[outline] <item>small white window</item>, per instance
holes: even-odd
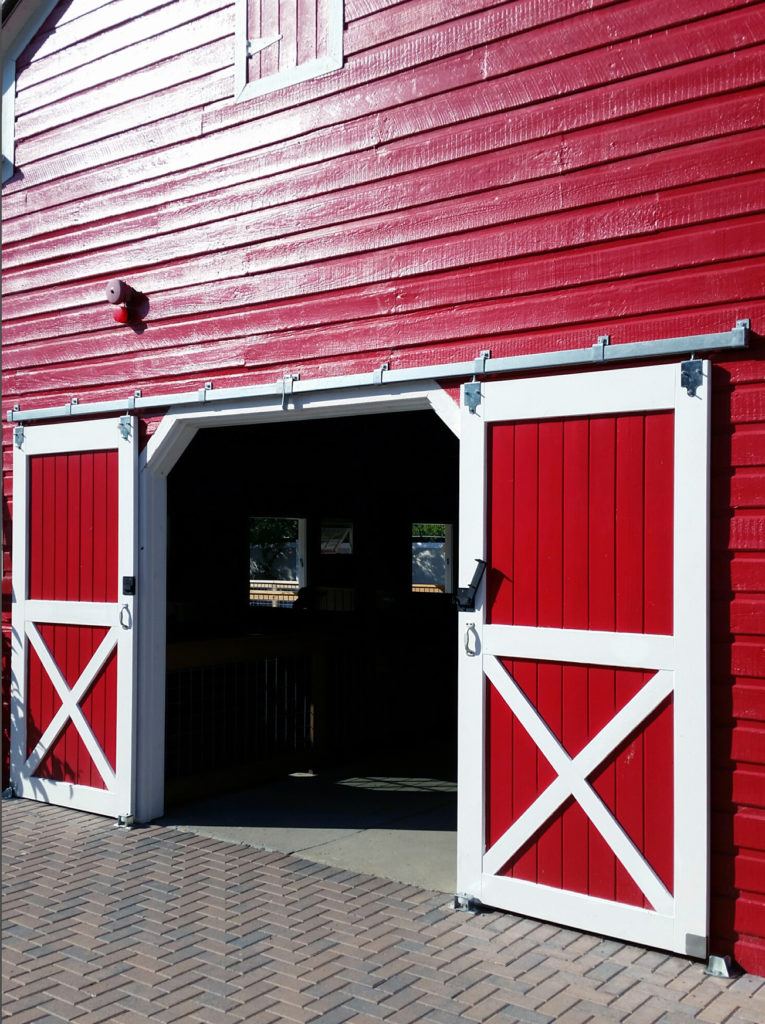
[[[253,98],[339,69],[343,62],[343,0],[237,0],[236,27],[235,91],[237,100]]]
[[[283,517],[251,517],[249,527],[249,547],[250,569],[249,599],[251,607],[291,607],[297,599],[299,590],[306,585],[306,519]]]
[[[452,525],[440,523],[413,523],[411,533],[412,593],[440,594],[451,593],[453,589],[452,570]]]

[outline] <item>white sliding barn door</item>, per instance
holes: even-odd
[[[488,563],[473,612],[460,612],[460,746],[458,891],[494,907],[696,956],[706,955],[708,907],[708,536],[709,365],[696,361],[686,364],[607,370],[481,384],[475,412],[463,403],[461,437],[460,584],[471,578],[476,558]]]
[[[126,819],[133,815],[133,746],[135,575],[134,569],[137,444],[135,424],[131,416],[115,419],[22,427],[15,430],[13,496],[13,630],[11,708],[11,782],[15,795]]]

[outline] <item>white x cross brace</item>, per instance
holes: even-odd
[[[483,869],[490,874],[497,874],[516,852],[522,848],[569,797],[574,797],[656,911],[661,914],[672,914],[674,902],[673,897],[587,780],[592,773],[646,718],[673,691],[673,672],[659,670],[638,692],[574,758],[569,755],[510,674],[494,656],[486,655],[484,659],[485,670],[492,683],[548,761],[558,776],[483,856]]]
[[[119,639],[115,626],[109,629],[75,684],[70,689],[35,624],[29,621],[25,625],[26,635],[37,654],[61,701],[61,705],[54,715],[23,767],[21,775],[31,778],[67,723],[71,719],[106,786],[110,791],[115,789],[116,777],[91,727],[79,706]]]

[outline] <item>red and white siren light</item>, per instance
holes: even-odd
[[[106,293],[107,301],[117,307],[112,314],[115,322],[122,324],[128,323],[130,316],[130,305],[135,302],[138,297],[138,293],[124,281],[119,279],[113,279],[107,284]]]

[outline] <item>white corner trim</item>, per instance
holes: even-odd
[[[442,387],[438,386],[428,394],[428,399],[432,409],[457,438],[460,438],[461,416],[460,405]]]
[[[248,82],[248,47],[247,0],[236,0],[235,26],[234,97],[236,102],[252,99],[340,69],[343,65],[344,0],[327,0],[325,5],[327,21],[328,51],[323,55],[281,70],[256,81]]]
[[[210,400],[200,404],[180,406],[164,416],[143,453],[142,464],[149,467],[152,473],[167,476],[199,429],[279,421],[288,421],[404,411],[431,410],[453,431],[453,401],[434,380],[378,386],[374,389],[363,387],[330,391],[294,393],[283,402],[282,396],[272,395],[241,399],[235,402]]]
[[[58,0],[22,0],[2,27],[2,179],[3,183],[14,174],[15,134],[16,60],[32,39],[55,6]]]

